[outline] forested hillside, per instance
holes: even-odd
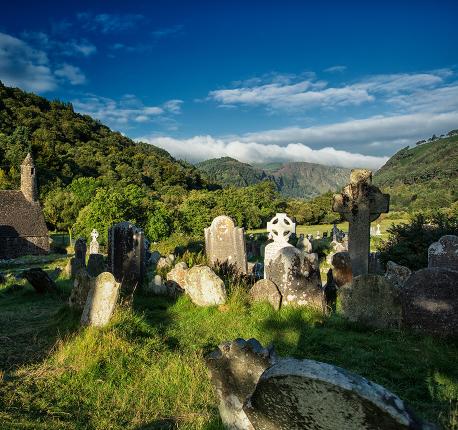
[[[458,137],[452,130],[448,137],[419,144],[412,148],[406,147],[398,152],[379,170],[374,174],[374,182],[391,195],[391,210],[416,210],[435,209],[448,207],[458,200]]]
[[[256,184],[266,180],[273,182],[280,193],[285,197],[308,199],[318,196],[329,191],[336,191],[348,182],[350,170],[344,168],[328,166],[305,162],[273,163],[262,165],[252,165],[240,162],[230,157],[223,157],[202,162],[196,165],[199,170],[208,181],[218,184],[224,187],[231,186],[239,187]]]

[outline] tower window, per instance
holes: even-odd
[[[35,171],[35,168],[31,168],[31,175],[34,175]]]

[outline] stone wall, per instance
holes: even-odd
[[[15,258],[26,255],[39,255],[48,253],[50,249],[49,240],[48,236],[42,236],[40,237],[26,237],[4,238],[0,238],[0,259],[8,259]]]

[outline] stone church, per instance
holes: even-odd
[[[21,165],[21,189],[0,191],[0,259],[8,259],[31,254],[43,254],[49,252],[49,237],[42,210],[38,200],[38,190],[37,186],[36,169],[32,157],[29,153]]]

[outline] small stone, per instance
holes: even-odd
[[[181,262],[176,264],[174,268],[169,272],[168,272],[166,277],[168,281],[176,283],[178,287],[182,290],[186,290],[186,276],[188,271],[188,267],[185,262]]]
[[[270,303],[274,308],[274,309],[279,310],[281,306],[282,297],[280,292],[276,285],[271,281],[267,279],[262,279],[257,281],[250,290],[250,295],[251,299],[255,302],[260,301],[266,301]]]
[[[190,297],[193,303],[199,306],[208,306],[224,304],[228,300],[224,283],[213,271],[210,267],[197,265],[193,267],[187,272],[185,280],[186,288],[186,292]]]

